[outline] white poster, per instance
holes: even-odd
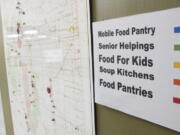
[[[93,23],[94,53],[95,88],[95,99],[96,103],[103,105],[152,122],[180,132],[180,18],[179,20],[180,12],[180,8],[173,9],[157,12],[143,14],[98,22]]]

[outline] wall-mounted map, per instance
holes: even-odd
[[[92,104],[90,84],[89,61],[89,47],[88,40],[89,32],[88,5],[86,0],[6,0],[2,0],[2,12],[4,28],[5,46],[8,81],[14,127],[15,135],[93,135],[93,123]]]

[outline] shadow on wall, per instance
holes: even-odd
[[[5,130],[5,126],[4,122],[3,111],[2,106],[1,93],[0,96],[0,135],[6,135]]]

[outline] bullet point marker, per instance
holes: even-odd
[[[180,80],[176,79],[174,79],[174,85],[180,85]]]
[[[173,100],[174,103],[179,104],[180,104],[180,98],[174,97]]]
[[[174,48],[175,51],[180,51],[180,45],[175,45]]]
[[[174,29],[174,33],[180,33],[180,25],[179,27],[175,27]]]
[[[180,68],[180,62],[175,62],[174,64],[174,68]]]

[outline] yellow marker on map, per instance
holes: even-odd
[[[67,29],[71,32],[75,32],[76,28],[75,26],[71,26]]]

